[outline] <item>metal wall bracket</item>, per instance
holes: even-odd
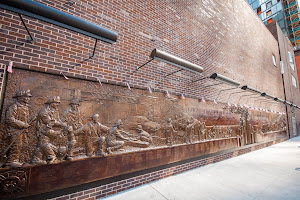
[[[197,82],[208,78],[210,77],[205,77],[203,78],[202,78],[192,81],[188,83],[189,85],[195,82]]]
[[[233,90],[234,89],[238,89],[238,87],[234,87],[234,88],[223,89],[219,91],[219,92],[216,98],[214,99],[217,100],[218,99],[222,91]]]
[[[154,60],[154,58],[151,59],[142,65],[136,68],[136,72],[137,71],[141,68],[145,66],[147,64]]]
[[[203,87],[205,88],[209,87],[223,84],[224,83],[217,83],[215,84],[210,85]]]
[[[93,51],[90,55],[89,57],[90,59],[94,58],[95,54],[96,47],[97,43],[97,39],[96,38]]]
[[[21,18],[22,23],[24,26],[29,36],[27,37],[27,41],[29,41],[31,43],[35,43],[36,41],[36,40],[31,34],[24,21],[21,14],[19,14],[20,20]]]
[[[165,78],[178,72],[182,71],[184,69],[180,69],[176,71],[175,71],[164,76],[164,78]]]

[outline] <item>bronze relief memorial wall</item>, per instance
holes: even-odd
[[[204,102],[198,99],[188,98],[182,99],[176,96],[168,96],[163,93],[139,89],[130,89],[126,87],[70,78],[20,69],[16,69],[8,75],[1,117],[0,137],[1,157],[0,182],[1,186],[1,196],[9,197],[26,196],[65,188],[136,171],[154,167],[245,145],[270,139],[286,137],[285,115],[274,113],[269,113],[221,104],[216,104],[210,101]]]

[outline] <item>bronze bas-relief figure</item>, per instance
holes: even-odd
[[[27,128],[30,126],[31,122],[29,122],[29,110],[28,106],[31,95],[29,90],[19,90],[14,97],[17,100],[12,105],[8,107],[5,116],[6,133],[4,137],[8,145],[8,146],[3,154],[7,153],[7,159],[6,166],[15,167],[21,167],[23,164],[20,159],[21,155],[21,148],[23,144],[26,140],[26,132],[28,132]]]

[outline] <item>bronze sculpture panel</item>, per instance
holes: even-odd
[[[77,183],[83,183],[101,179],[199,156],[238,146],[256,142],[260,137],[256,136],[267,132],[286,131],[285,118],[278,114],[269,114],[263,117],[259,112],[249,111],[245,109],[200,102],[196,99],[187,98],[183,100],[177,97],[167,97],[161,93],[151,93],[147,91],[106,84],[101,85],[97,82],[81,80],[71,78],[67,80],[60,76],[41,73],[25,70],[15,69],[13,74],[9,74],[1,116],[0,131],[1,169],[4,173],[9,169],[31,169],[31,173],[26,175],[31,181],[26,194],[33,194],[39,192],[45,192],[57,187],[57,189],[73,186],[75,179]],[[26,186],[27,181],[23,182],[22,189]],[[56,185],[60,180],[62,184]]]

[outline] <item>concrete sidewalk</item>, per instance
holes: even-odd
[[[259,150],[216,163],[201,167],[163,179],[146,184],[142,186],[113,195],[102,199],[109,200],[173,200],[186,200],[207,199],[224,200],[222,199],[235,200],[249,199],[252,200],[264,200],[268,199],[277,200],[300,200],[300,136],[284,142]]]

